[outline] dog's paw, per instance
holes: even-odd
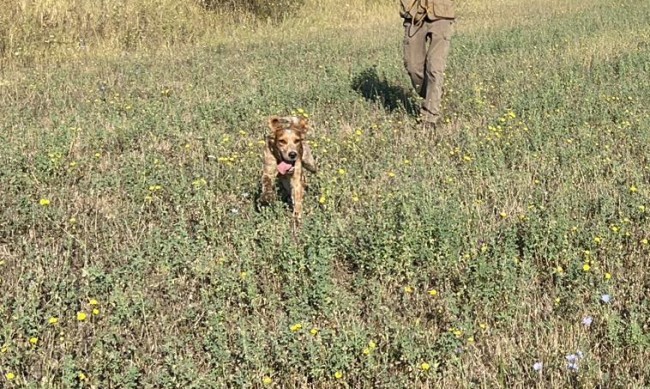
[[[265,192],[267,193],[262,193],[259,198],[259,201],[260,205],[264,206],[268,206],[269,205],[275,201],[275,196],[273,193]]]

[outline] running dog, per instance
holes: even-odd
[[[274,116],[269,119],[270,132],[266,137],[264,149],[264,155],[262,179],[262,191],[259,202],[263,205],[267,205],[275,200],[276,190],[276,178],[280,181],[281,187],[291,202],[293,209],[294,223],[298,225],[301,219],[303,199],[306,186],[305,169],[315,174],[317,170],[314,159],[308,144],[304,141],[306,133],[310,128],[307,119],[293,116],[278,117]]]

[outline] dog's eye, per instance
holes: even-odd
[[[278,140],[277,143],[282,146],[286,145],[287,143],[287,141],[285,140]]]

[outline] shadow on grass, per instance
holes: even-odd
[[[352,89],[359,93],[369,101],[380,103],[387,111],[392,112],[398,109],[402,109],[408,114],[414,116],[419,113],[419,107],[410,91],[401,86],[392,84],[384,77],[378,74],[376,67],[370,67],[354,77],[351,84]]]

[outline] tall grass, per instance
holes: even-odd
[[[0,76],[0,377],[3,387],[387,387],[643,387],[648,380],[649,311],[648,296],[650,177],[650,95],[648,50],[650,3],[640,0],[578,2],[501,0],[493,3],[462,1],[447,73],[444,126],[434,137],[416,127],[416,103],[402,66],[400,21],[393,2],[310,2],[293,17],[280,23],[249,19],[233,26],[228,14],[207,12],[195,3],[87,2],[5,2],[0,16],[4,51]],[[291,236],[291,214],[281,202],[259,212],[256,207],[266,117],[305,110],[314,124],[309,138],[321,171],[311,178],[303,230]],[[62,43],[45,43],[41,38],[52,35]]]

